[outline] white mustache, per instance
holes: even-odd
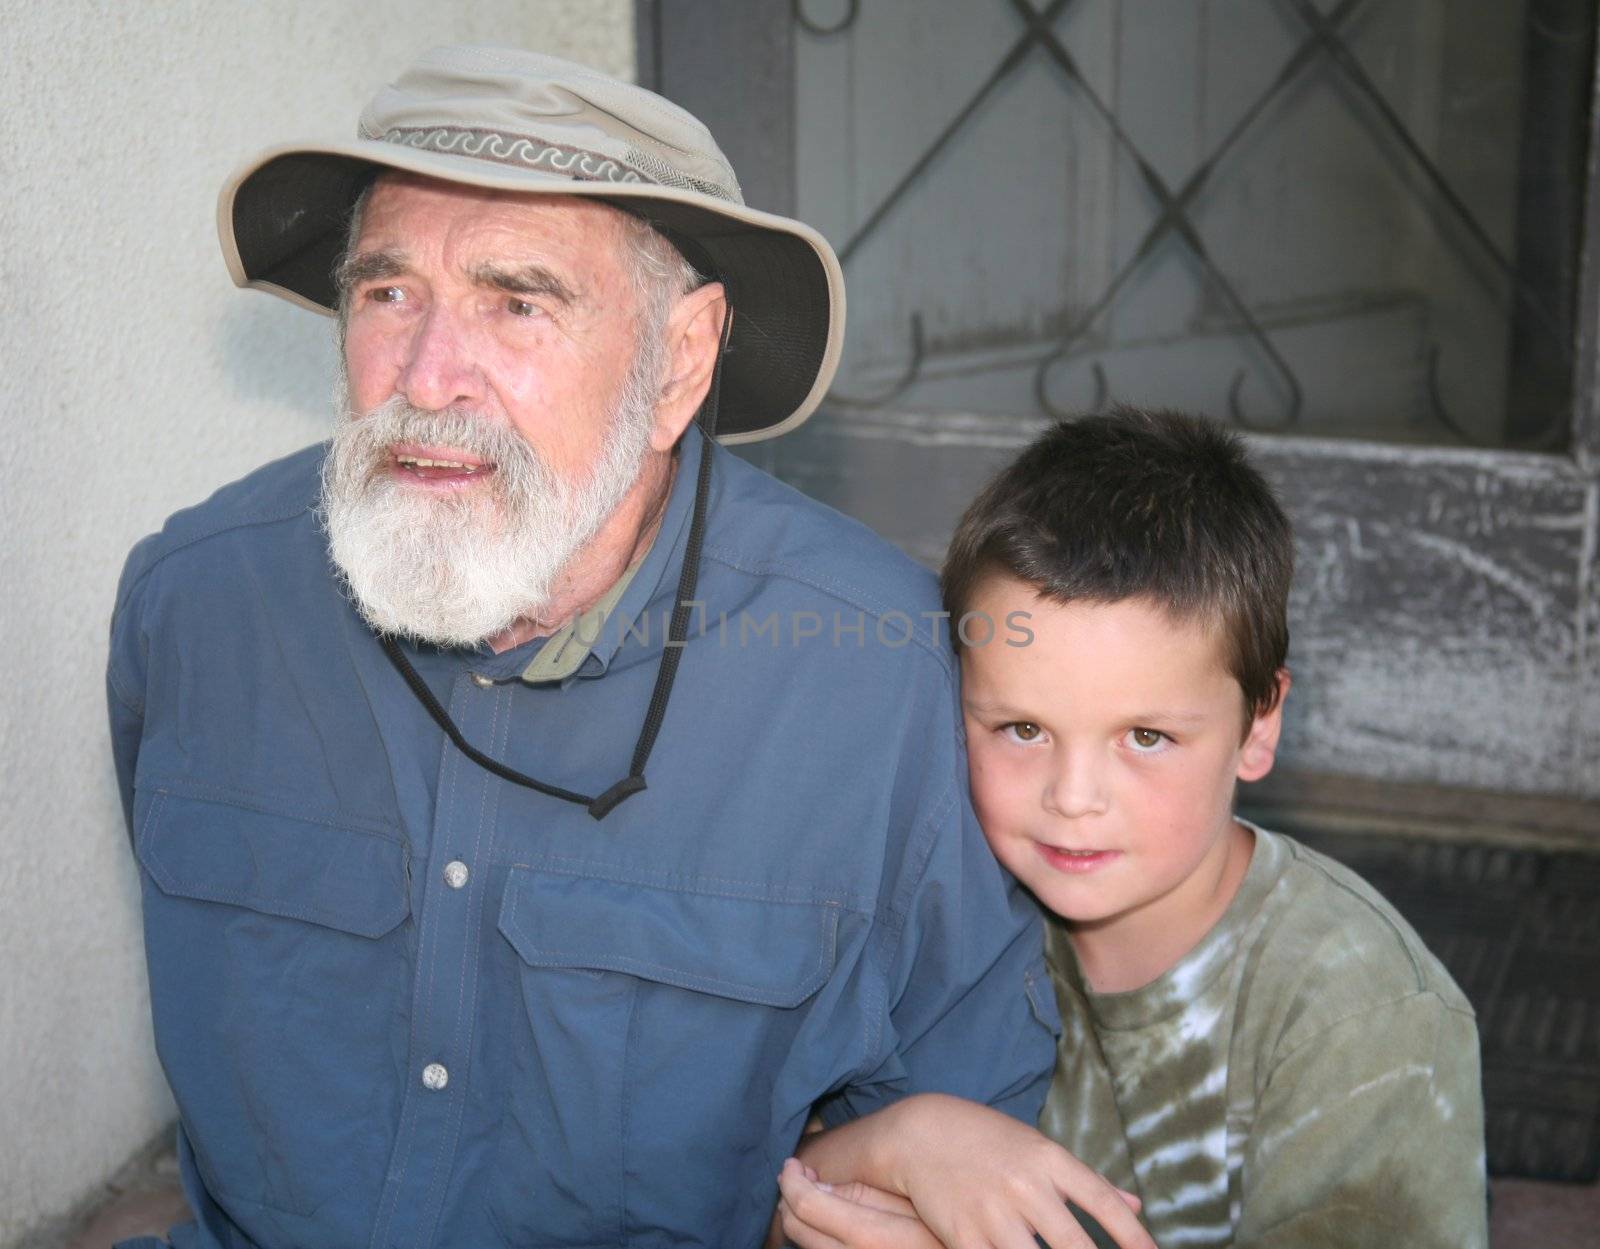
[[[542,459],[520,434],[502,423],[456,409],[428,411],[414,407],[398,394],[370,412],[359,417],[347,416],[353,427],[339,432],[340,441],[346,444],[358,462],[367,463],[369,475],[385,471],[392,446],[407,442],[454,448],[496,465],[501,494],[529,488],[549,489],[549,470]]]

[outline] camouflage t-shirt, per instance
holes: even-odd
[[[1256,829],[1255,853],[1237,895],[1215,927],[1170,971],[1138,991],[1104,994],[1087,991],[1060,921],[1051,921],[1047,945],[1064,1027],[1056,1074],[1039,1127],[1083,1161],[1142,1198],[1146,1224],[1162,1249],[1197,1246],[1475,1249],[1487,1244],[1479,1049],[1473,1012],[1456,985],[1406,922],[1359,876],[1285,836]]]

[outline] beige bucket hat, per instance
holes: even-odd
[[[331,314],[337,301],[333,272],[343,253],[353,202],[382,169],[397,169],[477,187],[544,195],[578,195],[601,200],[645,218],[676,244],[702,272],[724,283],[734,315],[724,360],[718,434],[727,443],[768,438],[798,426],[820,403],[835,372],[842,340],[845,300],[840,263],[822,235],[800,222],[746,207],[734,173],[705,126],[689,113],[654,93],[560,58],[498,47],[452,45],[427,52],[368,104],[354,141],[296,143],[270,148],[236,171],[220,193],[218,213],[222,249],[235,284],[266,290],[311,309]]]

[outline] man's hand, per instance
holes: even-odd
[[[791,1157],[778,1175],[781,1197],[777,1212],[786,1241],[800,1249],[942,1249],[940,1243],[916,1216],[913,1206],[905,1199],[856,1181],[836,1187],[820,1182],[817,1173]]]
[[[915,1214],[944,1245],[957,1249],[1033,1249],[1036,1234],[1054,1249],[1090,1249],[1092,1242],[1066,1208],[1069,1199],[1098,1221],[1122,1249],[1155,1249],[1154,1243],[1137,1219],[1138,1198],[1116,1188],[1051,1140],[999,1111],[955,1097],[923,1093],[874,1114],[868,1154],[875,1161],[863,1178],[911,1201]],[[834,1235],[837,1244],[922,1249],[928,1242],[912,1239],[850,1240]],[[818,1171],[837,1185],[863,1175],[841,1173],[818,1157]],[[881,1235],[906,1234],[906,1230],[875,1217],[871,1226]],[[830,1217],[847,1213],[829,1205]],[[817,1196],[841,1196],[839,1188]]]

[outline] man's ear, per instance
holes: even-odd
[[[1284,704],[1291,685],[1291,677],[1286,667],[1276,672],[1277,698],[1272,708],[1254,718],[1242,744],[1237,774],[1239,780],[1249,782],[1259,780],[1267,775],[1273,766],[1281,730]]]
[[[668,366],[657,398],[651,440],[652,449],[664,452],[672,448],[692,421],[707,393],[721,340],[723,321],[730,314],[722,284],[712,281],[680,297],[669,316],[665,332]]]

